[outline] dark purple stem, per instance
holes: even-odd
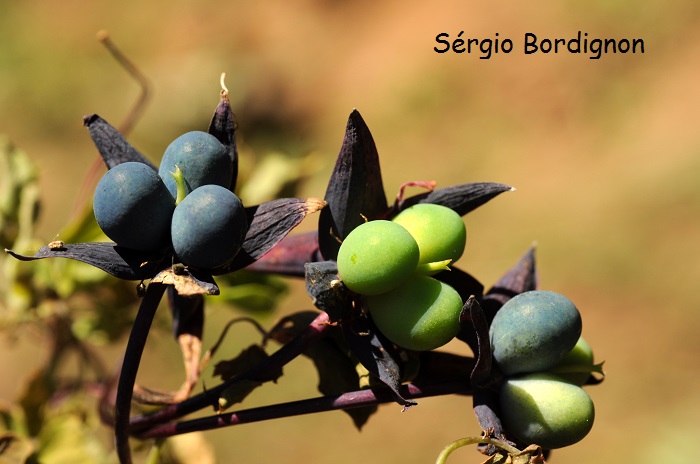
[[[165,285],[157,283],[150,283],[137,314],[129,337],[119,378],[117,390],[114,424],[115,444],[120,463],[127,464],[132,463],[129,443],[129,419],[134,386],[141,358],[155,313],[166,289]]]
[[[147,415],[136,416],[131,419],[131,428],[132,432],[170,421],[204,408],[217,405],[222,392],[231,385],[244,379],[266,381],[272,378],[279,369],[300,355],[309,346],[318,339],[322,338],[330,327],[328,316],[325,312],[321,312],[301,333],[274,353],[264,362],[251,369],[232,378],[215,387],[190,398],[180,403],[165,407],[158,411]]]
[[[342,394],[335,396],[327,396],[244,410],[232,413],[216,415],[177,423],[170,423],[156,426],[137,434],[138,438],[144,439],[153,438],[164,438],[175,435],[197,431],[202,431],[267,420],[330,411],[376,405],[396,401],[390,389],[386,388],[380,389],[366,389]],[[445,383],[419,387],[411,384],[401,386],[401,396],[412,399],[450,394],[471,394],[471,388],[468,381],[454,381]]]

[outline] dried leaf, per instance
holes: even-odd
[[[321,212],[319,220],[319,244],[321,253],[324,259],[336,259],[339,247],[336,237],[342,239],[351,231],[367,219],[372,220],[386,213],[387,205],[381,174],[379,159],[375,143],[369,129],[357,110],[353,110],[348,119],[344,139],[324,197],[329,206]]]
[[[95,113],[84,117],[84,125],[87,126],[91,137],[104,161],[108,169],[125,162],[140,162],[147,165],[156,171],[158,170],[156,166],[127,142],[125,138],[112,126]]]
[[[54,248],[47,246],[40,248],[34,256],[25,256],[6,249],[5,251],[17,259],[24,261],[31,261],[39,259],[58,257],[72,259],[86,263],[102,270],[118,278],[126,280],[142,280],[150,278],[166,266],[163,260],[163,256],[156,253],[142,252],[118,246],[110,242],[89,242],[87,243],[65,244],[60,248]]]
[[[442,205],[451,208],[461,215],[464,215],[484,204],[501,193],[515,190],[511,187],[504,184],[488,182],[479,182],[477,183],[466,183],[438,189],[408,198],[400,203],[399,210],[403,210],[417,203],[430,203]]]
[[[180,296],[187,297],[198,295],[219,295],[219,289],[211,276],[194,272],[181,265],[176,265],[163,270],[151,279],[153,283],[161,283],[165,285],[172,285]]]
[[[320,211],[326,204],[323,200],[312,198],[307,199],[283,198],[264,203],[258,206],[246,208],[249,222],[249,228],[241,250],[234,259],[232,263],[223,268],[215,270],[215,275],[234,271],[248,266],[268,252],[308,215]]]
[[[177,398],[184,399],[188,397],[199,379],[200,367],[200,359],[202,351],[202,340],[204,320],[204,297],[200,294],[188,297],[178,294],[175,287],[170,286],[167,290],[169,307],[173,318],[173,331],[182,353],[185,370],[185,380],[183,385],[177,393]]]
[[[238,171],[238,154],[235,133],[236,127],[235,116],[232,111],[229,98],[228,91],[224,89],[221,93],[220,101],[210,122],[208,132],[216,137],[226,148],[231,159],[233,171],[230,187],[231,192],[235,190]]]

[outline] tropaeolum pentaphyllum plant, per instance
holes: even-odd
[[[140,249],[139,243],[125,247],[117,243],[53,243],[29,257],[7,250],[13,256],[24,261],[60,257],[83,261],[121,279],[140,281],[141,303],[130,335],[119,380],[113,418],[118,457],[122,463],[131,462],[129,438],[149,439],[293,415],[343,409],[360,429],[381,403],[396,402],[408,409],[421,397],[458,393],[473,396],[476,416],[484,435],[460,439],[447,447],[437,460],[443,463],[454,448],[473,443],[494,462],[510,457],[513,462],[542,462],[548,449],[566,446],[583,438],[593,424],[593,404],[579,385],[599,383],[602,372],[581,336],[581,319],[578,310],[563,296],[538,289],[532,248],[487,291],[473,276],[450,265],[461,255],[466,237],[461,219],[454,221],[455,234],[448,235],[446,217],[461,217],[512,187],[498,183],[470,183],[436,189],[433,182],[406,182],[394,201],[386,201],[377,150],[371,134],[358,111],[351,112],[340,151],[323,200],[284,198],[245,208],[240,225],[245,236],[231,259],[210,266],[175,247],[175,226],[161,246]],[[308,293],[319,311],[304,311],[288,316],[266,332],[262,345],[254,345],[233,361],[218,363],[214,372],[224,381],[193,396],[192,391],[207,357],[200,359],[205,296],[219,293],[214,277],[242,269],[305,279]],[[182,390],[168,394],[135,386],[136,373],[156,308],[166,292],[188,373]],[[282,375],[282,367],[301,354],[312,359],[319,373],[321,397],[267,407],[225,412],[255,388]],[[159,170],[103,119],[93,114],[84,121],[109,171],[128,162],[142,164],[148,177]],[[236,189],[237,161],[234,116],[225,90],[207,130],[224,148],[231,172],[222,186],[231,193]],[[186,169],[175,168],[174,211],[197,196]],[[320,211],[318,231],[295,235],[286,235],[309,214]],[[454,337],[468,344],[475,358],[435,350]],[[131,416],[133,401],[164,405],[158,411]],[[186,415],[215,405],[213,416],[177,421]],[[269,356],[263,348],[269,339],[283,346]],[[536,321],[522,320],[534,308],[544,315]],[[405,187],[421,187],[425,192],[407,198]],[[195,228],[185,240],[201,238]],[[237,241],[235,230],[222,242]],[[215,223],[227,210],[205,220]],[[450,235],[451,244],[434,241]],[[390,275],[397,266],[402,269],[399,277]],[[401,230],[399,235],[374,230]],[[504,336],[500,327],[515,327]],[[200,213],[203,203],[191,208]]]

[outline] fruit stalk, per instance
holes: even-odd
[[[166,289],[166,285],[155,283],[150,283],[147,289],[136,316],[133,327],[129,337],[119,378],[117,390],[114,421],[115,447],[121,463],[128,464],[132,462],[129,444],[129,421],[131,401],[136,377],[141,358],[155,313]]]

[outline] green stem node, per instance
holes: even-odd
[[[417,266],[416,271],[417,273],[427,275],[432,275],[438,272],[446,270],[450,270],[448,265],[452,262],[451,258],[446,260],[420,264]]]
[[[183,173],[181,169],[176,164],[175,168],[175,172],[170,172],[174,179],[175,179],[177,191],[176,200],[176,205],[180,203],[184,199],[187,194],[187,190]]]
[[[447,445],[442,451],[436,460],[436,464],[445,464],[449,455],[455,450],[465,446],[476,444],[486,444],[495,446],[512,455],[516,455],[520,453],[520,450],[502,441],[493,438],[483,437],[464,437],[466,438],[459,439]]]

